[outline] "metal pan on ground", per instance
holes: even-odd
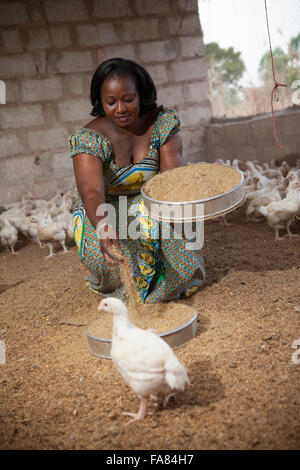
[[[183,325],[177,328],[160,334],[159,336],[169,344],[173,349],[177,349],[183,346],[196,335],[197,327],[197,314],[193,309],[193,315],[191,319]],[[87,326],[86,331],[87,338],[89,351],[94,355],[100,358],[104,358],[111,359],[111,339],[107,339],[95,336],[91,334],[89,330],[93,327],[93,322]]]
[[[225,215],[234,210],[242,204],[245,196],[244,179],[243,173],[239,170],[235,170],[241,174],[241,178],[239,184],[225,192],[209,198],[190,201],[175,202],[158,200],[150,197],[145,193],[144,188],[145,184],[142,188],[141,192],[144,202],[149,214],[154,219],[161,222],[171,222],[180,223],[202,221],[211,219]]]

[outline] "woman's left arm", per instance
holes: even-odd
[[[162,172],[174,168],[181,166],[182,162],[182,136],[180,131],[174,135],[170,136],[164,144],[160,148],[160,172]]]

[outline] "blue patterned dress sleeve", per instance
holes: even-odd
[[[163,108],[163,109],[160,115],[159,113],[158,120],[160,146],[164,145],[170,136],[174,135],[180,131],[180,120],[176,112],[171,109]]]
[[[96,132],[91,129],[87,128],[82,128],[75,131],[71,136],[69,140],[69,146],[70,156],[72,157],[79,154],[86,153],[100,158],[105,163],[110,157],[112,152],[112,148],[109,140],[105,137],[100,135]]]

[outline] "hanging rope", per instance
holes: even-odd
[[[274,86],[271,93],[271,106],[272,114],[273,132],[277,146],[278,149],[282,148],[281,147],[278,139],[276,127],[276,123],[274,113],[273,100],[277,101],[279,100],[278,91],[278,87],[282,86],[286,88],[287,84],[276,83],[275,73],[274,60],[272,50],[270,33],[269,26],[268,16],[267,5],[267,0],[264,0],[265,4],[265,8],[267,27],[268,34],[269,40],[270,53],[271,59],[272,71]]]

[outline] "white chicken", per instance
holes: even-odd
[[[32,200],[36,197],[33,195],[28,191],[24,193],[20,202],[17,202],[6,204],[4,206],[6,210],[16,209],[21,208],[27,204],[29,202],[33,203],[32,202]]]
[[[266,206],[260,207],[259,212],[265,216],[269,225],[274,229],[275,233],[275,242],[284,237],[279,237],[279,230],[286,228],[288,237],[299,236],[291,234],[289,227],[291,223],[296,216],[300,214],[300,182],[293,179],[293,176],[291,176],[292,179],[287,189],[287,194],[285,198],[278,201],[274,201]]]
[[[278,187],[279,192],[281,196],[281,198],[285,198],[286,197],[286,193],[288,186],[290,182],[290,178],[286,177],[285,176],[279,184]]]
[[[270,186],[270,189],[263,190],[258,196],[252,199],[246,210],[246,216],[248,220],[251,216],[256,222],[261,216],[260,211],[260,207],[266,206],[272,202],[281,200],[281,195],[279,190],[276,186],[274,187]]]
[[[54,207],[51,207],[51,205],[49,205],[50,209],[50,213],[52,218],[54,219],[59,215],[65,212],[67,212],[71,210],[72,206],[72,195],[73,195],[71,191],[68,192],[63,195],[62,200],[62,201],[60,205],[57,208],[55,204]]]
[[[136,413],[122,413],[133,417],[127,424],[146,418],[148,401],[151,396],[162,393],[164,397],[163,405],[166,406],[170,397],[177,391],[183,391],[186,384],[190,384],[187,373],[183,365],[179,361],[173,351],[167,343],[152,331],[140,329],[132,324],[129,319],[126,305],[121,300],[114,298],[106,298],[99,303],[98,310],[107,312],[113,314],[113,325],[111,355],[113,361],[121,375],[130,386],[134,390],[141,400],[139,411]]]
[[[28,238],[37,243],[38,243],[41,248],[43,247],[43,246],[38,236],[38,232],[37,225],[33,222],[31,221],[30,217],[25,216],[21,221],[20,223],[15,223],[15,225],[14,225],[18,230],[19,231]]]
[[[0,239],[1,245],[7,248],[8,249],[10,248],[12,254],[16,254],[14,247],[18,240],[18,232],[16,228],[12,225],[11,224],[7,218],[3,216],[1,222]]]
[[[255,162],[249,161],[247,161],[246,164],[247,170],[249,174],[250,174],[252,178],[258,178],[259,182],[259,185],[263,188],[269,184],[270,180],[270,179],[265,176],[262,175],[262,168],[258,169],[258,165],[255,165]]]
[[[39,218],[32,216],[30,217],[30,221],[37,224],[37,234],[38,238],[41,242],[45,242],[45,243],[49,248],[49,255],[44,258],[46,259],[52,257],[56,254],[53,253],[53,244],[59,242],[63,248],[63,253],[69,253],[65,245],[66,235],[62,222],[56,221],[49,222],[49,214],[45,214],[44,216]]]
[[[55,221],[59,221],[64,229],[66,233],[66,237],[68,242],[70,242],[74,241],[74,222],[73,215],[69,212],[68,211],[58,215],[55,219]]]
[[[263,196],[267,193],[275,191],[279,184],[277,180],[273,179],[268,180],[264,187],[260,187],[262,186],[260,184],[255,187],[255,183],[259,183],[258,178],[254,177],[256,178],[253,178],[254,184],[254,189],[253,191],[253,186],[252,184],[248,186],[248,191],[246,187],[245,196],[245,200],[247,205],[251,204],[251,202],[258,198],[258,197]]]

